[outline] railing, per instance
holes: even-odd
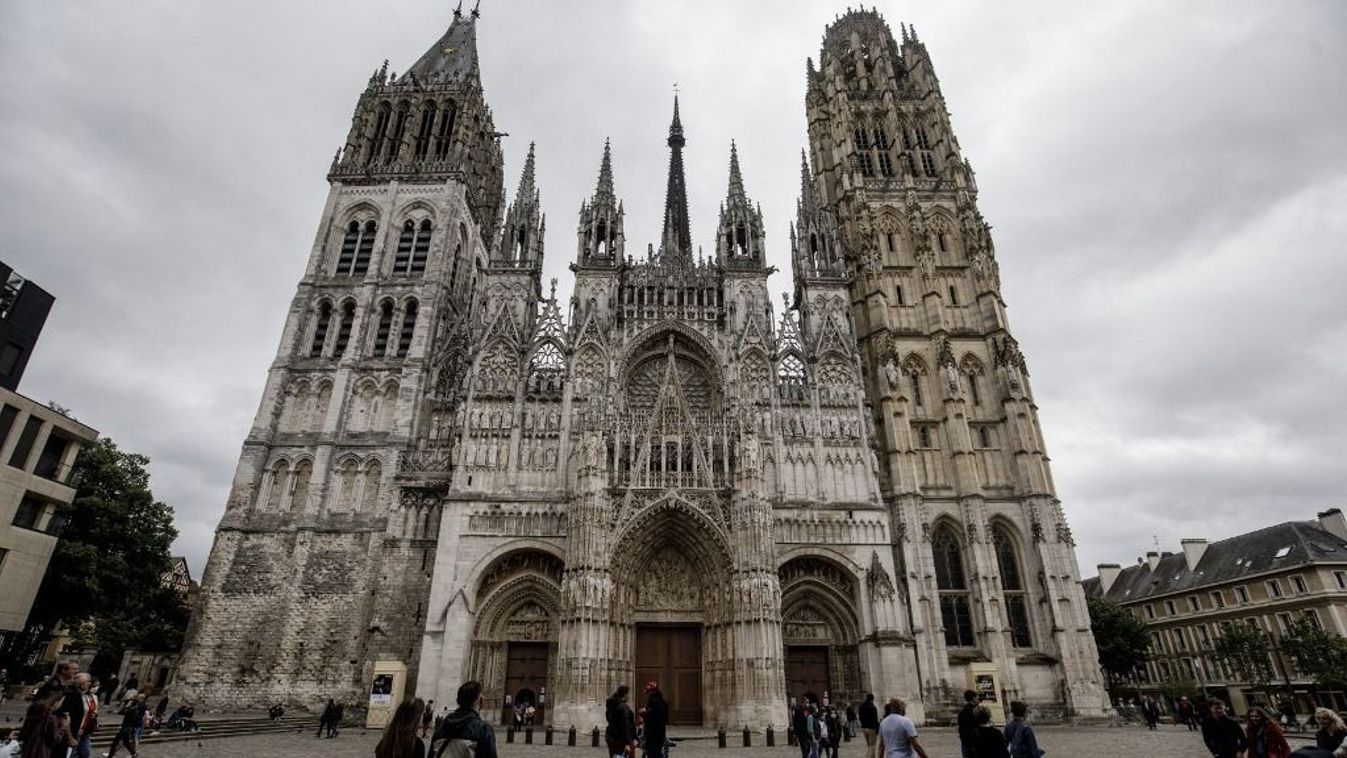
[[[405,474],[429,473],[434,474],[451,474],[453,467],[453,456],[454,448],[436,446],[419,449],[400,451],[399,456],[399,472]]]

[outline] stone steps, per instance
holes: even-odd
[[[153,734],[145,733],[140,741],[142,745],[212,739],[235,736],[280,733],[306,730],[317,731],[317,718],[313,716],[302,716],[284,717],[278,723],[265,716],[249,717],[207,718],[198,721],[199,731],[164,730]],[[120,718],[111,713],[115,721],[101,725],[91,742],[97,755],[107,751],[118,731]]]

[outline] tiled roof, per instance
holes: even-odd
[[[1154,570],[1145,562],[1125,567],[1104,596],[1112,602],[1127,603],[1151,597],[1197,590],[1295,566],[1323,563],[1347,563],[1347,542],[1322,529],[1317,521],[1297,521],[1283,523],[1210,543],[1195,569],[1190,571],[1183,551],[1162,556]],[[1088,597],[1101,597],[1099,577],[1083,580],[1082,585]]]

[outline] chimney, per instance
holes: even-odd
[[[1332,534],[1339,539],[1347,541],[1347,519],[1339,508],[1332,508],[1317,514],[1320,528]]]
[[[1181,539],[1182,548],[1185,556],[1187,567],[1189,571],[1195,571],[1206,551],[1209,543],[1206,539],[1198,538]]]
[[[1120,564],[1099,564],[1097,568],[1100,584],[1101,594],[1106,595],[1121,574],[1121,569]]]
[[[1151,571],[1156,570],[1160,561],[1160,554],[1156,551],[1148,551],[1146,554],[1146,561]]]

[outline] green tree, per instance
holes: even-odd
[[[99,651],[95,671],[115,665],[126,648],[171,650],[179,648],[189,613],[180,595],[163,584],[161,577],[171,566],[170,546],[177,535],[171,507],[155,499],[150,489],[147,456],[121,451],[111,439],[103,438],[82,450],[75,462],[72,481],[77,493],[71,503],[58,509],[59,538],[21,639],[15,641],[25,649],[9,649],[11,659],[26,659],[58,625],[74,630],[76,643]]]
[[[1122,606],[1101,598],[1089,598],[1087,602],[1091,623],[1091,627],[1099,654],[1100,664],[1107,676],[1110,690],[1118,683],[1129,677],[1148,660],[1149,637],[1146,625]]]
[[[1252,624],[1234,623],[1224,627],[1219,635],[1213,641],[1212,657],[1233,674],[1235,678],[1248,684],[1253,690],[1267,692],[1275,673],[1270,655],[1271,641],[1266,633]]]
[[[1347,684],[1347,639],[1327,632],[1307,618],[1302,618],[1291,625],[1281,640],[1281,650],[1290,659],[1296,670],[1310,677],[1319,685],[1336,686]]]

